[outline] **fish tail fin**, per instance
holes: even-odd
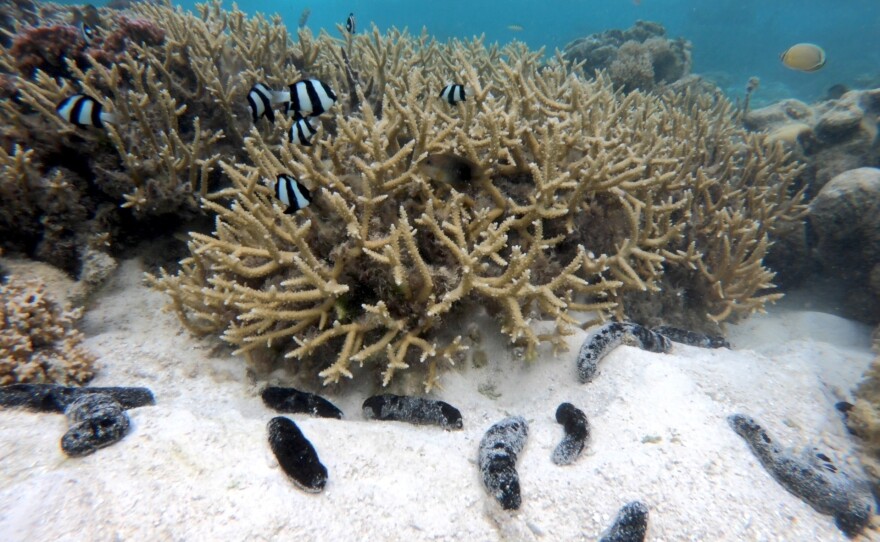
[[[290,91],[270,91],[270,100],[273,105],[285,104],[290,102]]]
[[[100,114],[100,119],[103,124],[107,123],[112,124],[116,124],[118,121],[118,116],[111,112],[102,111]]]

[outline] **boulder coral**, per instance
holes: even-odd
[[[592,75],[599,71],[606,71],[615,87],[622,87],[626,93],[638,89],[646,91],[659,89],[688,75],[691,67],[690,42],[680,38],[673,40],[667,38],[665,28],[657,22],[637,21],[634,26],[626,30],[611,30],[574,40],[564,47],[565,60],[581,64],[585,74]]]
[[[216,217],[213,233],[190,233],[189,252],[178,271],[167,270],[148,278],[153,286],[169,294],[171,305],[187,328],[198,334],[218,334],[242,355],[283,354],[302,375],[328,384],[354,377],[357,366],[366,366],[388,384],[404,369],[421,368],[427,390],[438,384],[440,370],[456,361],[465,346],[454,325],[466,314],[483,307],[528,360],[535,358],[542,343],[561,348],[570,327],[635,314],[644,320],[660,318],[703,328],[747,316],[780,296],[772,290],[773,272],[761,265],[773,232],[782,225],[802,221],[801,194],[791,185],[801,168],[781,147],[735,127],[730,102],[702,95],[666,96],[616,92],[608,79],[585,80],[561,55],[548,62],[520,44],[488,46],[480,40],[439,43],[426,34],[376,30],[338,40],[325,35],[295,43],[237,12],[203,11],[203,22],[165,8],[154,8],[166,28],[217,28],[237,20],[241,31],[209,35],[207,51],[228,50],[277,65],[278,55],[263,54],[277,47],[309,63],[289,63],[286,78],[264,77],[270,87],[315,75],[340,96],[309,149],[289,144],[281,132],[290,121],[241,132],[245,159],[222,158],[217,163],[231,186],[209,193],[202,205]],[[449,152],[473,162],[481,173],[470,183],[451,185],[426,175],[425,158]],[[290,216],[269,186],[281,174],[293,175],[314,194],[312,205]],[[473,89],[467,100],[453,106],[434,97],[451,80]],[[245,103],[246,84],[216,96],[230,103]],[[552,328],[533,326],[538,319],[550,320]]]
[[[880,169],[867,167],[846,171],[834,177],[823,187],[810,204],[809,221],[816,236],[815,254],[827,274],[839,277],[848,289],[847,305],[849,314],[865,321],[880,322],[880,293],[875,277],[880,274]]]

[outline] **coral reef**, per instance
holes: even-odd
[[[661,88],[666,84],[672,83],[688,75],[691,67],[690,42],[680,38],[673,40],[667,39],[665,28],[658,23],[642,21],[637,21],[634,26],[626,30],[611,30],[581,38],[568,43],[564,49],[564,58],[571,62],[581,64],[586,74],[591,75],[600,70],[606,70],[615,87],[622,87],[626,93],[637,89],[648,91]]]
[[[140,2],[124,12],[99,8],[95,37],[87,42],[74,23],[79,8],[60,6],[47,7],[11,33],[9,44],[0,44],[0,88],[9,99],[0,100],[0,111],[5,121],[0,131],[0,196],[17,195],[0,199],[0,245],[42,259],[78,276],[90,251],[113,253],[145,237],[168,232],[180,224],[202,216],[199,199],[222,180],[215,166],[221,155],[233,161],[243,157],[241,136],[251,124],[245,103],[237,98],[249,83],[243,79],[259,75],[272,82],[289,81],[297,72],[293,64],[306,69],[315,56],[308,30],[301,31],[301,48],[289,47],[289,37],[280,21],[248,20],[222,12],[217,3],[202,6],[202,17],[167,7]],[[94,97],[119,120],[105,129],[77,128],[55,114],[55,104],[74,93],[84,93]],[[253,38],[252,47],[240,43],[239,35]]]
[[[54,382],[66,384],[83,384],[93,376],[92,368],[95,359],[81,344],[83,337],[74,327],[82,312],[63,310],[47,295],[43,284],[34,280],[23,280],[11,275],[0,286],[0,386],[20,382]]]
[[[151,277],[151,284],[171,295],[172,305],[188,329],[201,334],[217,333],[247,356],[280,351],[306,374],[319,374],[326,384],[352,377],[358,364],[378,369],[387,385],[398,371],[415,365],[426,368],[425,388],[435,386],[440,368],[458,360],[464,344],[449,325],[476,304],[498,319],[503,332],[533,360],[541,342],[560,346],[569,325],[586,324],[573,318],[572,311],[599,311],[596,317],[627,317],[655,326],[662,317],[692,330],[748,315],[779,296],[771,291],[773,273],[761,264],[775,229],[801,221],[804,210],[792,184],[800,168],[781,148],[735,128],[729,103],[711,95],[660,96],[616,93],[607,79],[584,80],[560,57],[546,64],[520,44],[488,49],[481,41],[441,43],[392,30],[384,36],[375,31],[338,41],[323,35],[315,41],[311,67],[287,78],[318,74],[340,97],[310,149],[288,144],[277,134],[253,129],[244,140],[246,161],[222,160],[219,165],[232,186],[212,193],[203,206],[218,215],[213,234],[193,233],[180,271]],[[424,173],[425,158],[447,153],[474,164],[481,174],[469,182],[449,184]],[[286,215],[266,183],[290,174],[311,191],[314,202],[294,215]],[[431,97],[451,78],[472,90],[472,99],[453,105]],[[538,317],[556,322],[555,331],[538,334],[530,323]],[[262,44],[258,32],[240,33],[243,47]],[[244,86],[228,100],[245,104]]]
[[[841,98],[825,100],[811,106],[794,99],[785,100],[763,108],[749,111],[743,118],[744,125],[748,130],[766,133],[770,140],[783,142],[807,166],[800,181],[808,186],[807,198],[812,199],[830,179],[845,171],[861,167],[880,167],[880,139],[878,135],[877,121],[880,116],[880,89],[848,91]]]
[[[826,184],[834,177],[852,169],[880,166],[880,139],[878,135],[877,119],[880,114],[880,89],[846,92],[838,98],[825,100],[811,105],[795,100],[784,100],[763,108],[745,112],[742,116],[743,125],[750,130],[766,134],[769,141],[781,142],[805,167],[795,185],[805,187],[805,196],[808,201],[818,196]],[[773,247],[765,261],[772,268],[779,273],[778,282],[785,286],[794,286],[812,277],[841,279],[841,271],[848,271],[858,263],[829,267],[825,258],[820,253],[818,260],[811,232],[796,224],[789,224],[777,230]],[[878,321],[876,310],[870,311],[848,311],[845,316],[874,323]],[[864,277],[871,272],[871,268],[858,270]],[[856,305],[840,304],[848,308]]]
[[[873,323],[880,322],[880,244],[880,168],[859,168],[840,173],[823,186],[811,203],[808,218],[816,237],[814,254],[826,274],[838,277],[846,289],[845,297],[846,315]]]

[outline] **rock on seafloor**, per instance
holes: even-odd
[[[517,416],[503,419],[490,427],[481,440],[479,447],[479,466],[484,485],[488,491],[505,510],[517,510],[521,504],[521,496],[519,480],[516,465],[518,455],[524,447],[528,436],[528,424],[523,417]]]
[[[269,444],[282,469],[299,488],[307,492],[316,493],[323,491],[327,481],[328,473],[326,468],[320,461],[315,449],[296,424],[290,419],[280,416],[271,419],[267,425]]]
[[[562,440],[554,450],[551,459],[556,465],[568,465],[574,462],[582,453],[589,435],[589,424],[585,413],[570,403],[564,402],[558,406],[555,417],[557,422],[563,425],[565,434]]]
[[[869,522],[872,513],[873,499],[867,481],[853,479],[838,469],[825,454],[812,452],[803,459],[796,457],[776,444],[766,431],[753,418],[740,414],[728,416],[728,421],[734,431],[744,439],[765,469],[787,490],[807,503],[819,512],[833,516],[837,527],[849,537],[859,534]]]
[[[622,344],[632,345],[651,352],[666,353],[672,348],[669,339],[638,324],[630,323],[611,322],[604,325],[593,335],[584,341],[579,351],[576,361],[579,381],[583,383],[589,382],[596,374],[599,362],[615,348]]]
[[[97,393],[88,393],[78,397],[67,407],[66,414],[71,424],[70,428],[62,438],[61,443],[62,450],[71,457],[78,457],[90,454],[101,448],[108,446],[122,439],[125,435],[130,425],[129,419],[123,408],[118,401],[109,395]]]
[[[646,505],[638,501],[634,501],[629,503],[622,507],[612,525],[601,537],[599,542],[642,542],[645,538],[647,531],[649,510]]]
[[[341,410],[326,399],[315,394],[298,390],[290,387],[277,387],[271,386],[264,389],[261,394],[264,404],[275,411],[283,413],[305,413],[317,417],[343,419],[343,414]]]
[[[151,391],[147,388],[133,387],[73,387],[49,384],[13,384],[0,387],[0,406],[20,407],[43,412],[51,412],[64,413],[70,404],[83,395],[92,394],[101,394],[109,396],[116,400],[123,409],[128,409],[155,404],[155,400]]]
[[[724,337],[720,336],[708,335],[669,326],[659,326],[652,329],[653,332],[658,333],[672,341],[691,346],[706,348],[730,348],[730,344]]]
[[[463,425],[462,416],[459,410],[446,402],[424,398],[389,394],[383,394],[370,397],[364,401],[362,408],[365,418],[387,421],[401,421],[421,425],[437,425],[447,429],[462,429]]]

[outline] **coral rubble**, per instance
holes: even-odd
[[[79,310],[65,311],[49,297],[43,284],[35,280],[23,280],[11,275],[0,285],[0,385],[31,382],[37,383],[52,382],[67,384],[82,384],[92,377],[95,358],[82,345],[83,335],[74,328],[81,314]]]

